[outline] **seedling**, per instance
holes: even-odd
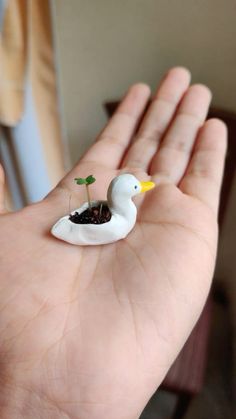
[[[85,185],[86,187],[87,198],[89,207],[90,211],[91,209],[91,199],[90,195],[89,186],[90,185],[96,181],[96,179],[92,176],[94,175],[89,175],[88,177],[84,178],[76,178],[74,179],[77,184],[80,185]]]

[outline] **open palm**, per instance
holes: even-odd
[[[204,123],[210,100],[210,91],[202,85],[189,86],[189,74],[184,68],[174,68],[166,76],[146,111],[150,93],[148,87],[140,84],[133,86],[96,142],[77,165],[44,200],[15,213],[6,213],[2,205],[0,247],[1,269],[0,294],[0,384],[1,419],[9,418],[132,419],[138,418],[147,401],[161,382],[199,317],[208,293],[214,269],[217,240],[217,210],[226,144],[226,131],[222,122],[213,119]],[[110,245],[89,247],[72,246],[49,235],[51,226],[61,216],[67,213],[69,199],[73,210],[84,201],[84,192],[72,183],[75,176],[95,175],[97,181],[92,190],[94,200],[106,197],[107,184],[121,171],[133,173],[141,180],[153,179],[158,187],[136,200],[138,208],[138,223],[126,239]]]

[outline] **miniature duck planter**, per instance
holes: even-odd
[[[69,215],[62,217],[52,228],[51,233],[57,238],[76,245],[98,245],[110,243],[117,241],[126,237],[133,228],[136,221],[137,209],[131,198],[142,192],[146,192],[155,186],[154,182],[139,182],[136,177],[130,174],[122,174],[112,180],[109,186],[107,194],[107,201],[92,201],[90,205],[92,209],[102,207],[106,208],[109,214],[109,221],[103,221],[99,224],[91,223],[84,223],[80,224],[72,221],[75,216],[79,216],[89,210],[89,203],[87,202],[78,209],[74,211]]]

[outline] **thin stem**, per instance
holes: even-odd
[[[88,203],[90,211],[91,209],[91,201],[89,189],[89,185],[86,184],[86,188]]]

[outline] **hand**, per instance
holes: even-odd
[[[217,212],[226,145],[226,128],[220,120],[205,121],[211,96],[209,90],[200,84],[189,87],[189,73],[184,68],[171,69],[162,82],[149,107],[145,110],[150,94],[149,87],[141,84],[131,87],[118,109],[94,144],[76,166],[44,200],[15,213],[6,213],[2,203],[0,221],[0,255],[1,261],[0,310],[0,406],[2,419],[16,418],[137,419],[145,405],[166,374],[200,315],[210,287],[215,263],[217,239]],[[58,240],[50,235],[50,229],[59,217],[68,213],[68,203],[71,194],[71,209],[79,207],[85,198],[83,189],[74,184],[73,177],[93,174],[97,180],[91,189],[94,199],[105,199],[108,183],[121,171],[132,172],[141,180],[153,179],[158,186],[138,200],[138,223],[126,239],[110,245],[89,247],[74,246]]]

